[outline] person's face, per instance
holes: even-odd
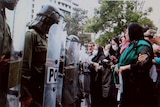
[[[125,36],[124,36],[122,37],[121,38],[121,43],[125,42],[126,38],[125,40]]]
[[[147,40],[152,44],[154,43],[154,39],[153,38],[148,36],[144,36],[144,39]]]
[[[6,0],[4,3],[6,8],[8,8],[10,10],[14,10],[14,9],[16,6],[18,2],[18,0]]]
[[[93,52],[94,48],[94,45],[92,44],[88,44],[88,52]]]
[[[115,51],[119,50],[118,49],[118,44],[113,40],[111,41],[112,49]]]
[[[125,35],[124,34],[126,41],[130,41],[129,37],[128,30],[126,30]]]
[[[112,39],[111,44],[113,47],[114,45],[117,46],[117,43],[113,40]]]

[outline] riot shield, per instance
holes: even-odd
[[[66,47],[65,49],[66,45],[65,47],[66,43],[67,32],[66,31],[64,32],[63,33],[61,37],[62,37],[61,47],[60,60],[60,61],[58,73],[57,82],[57,94],[56,101],[57,99],[56,106],[57,107],[61,107],[62,105],[62,92],[63,84],[64,70],[64,65],[65,57],[65,53]]]
[[[66,48],[68,52],[67,53],[69,61],[68,59],[67,62],[69,65],[72,64],[77,65],[75,64],[79,63],[79,53],[80,49],[79,38],[78,37],[74,35],[71,35],[67,37],[66,46]]]
[[[46,61],[45,76],[44,86],[43,107],[55,107],[56,105],[56,100],[57,84],[57,76],[59,68],[59,63],[61,47],[61,37],[60,35],[62,34],[63,30],[60,24],[53,24],[50,28],[49,32],[48,41],[48,45]]]
[[[78,37],[74,35],[71,35],[67,37],[66,46],[66,50],[65,67],[65,73],[63,87],[63,96],[62,100],[63,99],[62,103],[63,107],[68,107],[66,106],[72,105],[74,107],[78,107],[76,103],[74,102],[77,102],[79,99],[79,95],[78,97],[79,91],[78,77],[79,71],[78,69],[79,65],[78,67],[79,59],[79,49],[80,51],[79,39]]]
[[[88,62],[88,56],[86,52],[86,48],[85,50],[84,46],[81,47],[80,56],[80,61],[79,68],[80,72],[79,79],[80,87],[83,93],[83,98],[84,96],[83,100],[82,98],[83,102],[81,102],[81,106],[91,107],[89,106],[91,106],[90,97],[90,72],[88,68],[88,65],[89,67],[87,60]]]
[[[21,73],[22,63],[23,56],[24,42],[26,27],[27,22],[26,21],[26,14],[24,14],[22,19],[22,14],[18,14],[16,13],[20,13],[21,9],[20,5],[19,5],[21,2],[17,4],[17,6],[14,11],[7,11],[7,15],[9,15],[10,24],[12,39],[12,46],[10,58],[9,67],[8,81],[7,98],[7,103],[9,107],[17,107],[19,106],[20,88]],[[23,9],[23,12],[25,13],[26,9]],[[20,21],[19,19],[21,19],[21,23]],[[20,23],[22,24],[19,24]]]

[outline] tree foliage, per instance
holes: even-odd
[[[84,44],[85,41],[90,41],[91,39],[90,35],[89,34],[85,34],[84,31],[84,26],[87,22],[88,20],[87,11],[83,10],[79,8],[75,8],[74,10],[75,12],[70,16],[65,16],[66,24],[66,28],[68,35],[74,35],[78,36],[81,42],[81,44]]]
[[[151,11],[152,13],[152,8],[148,8],[147,10],[143,11],[142,10],[142,2],[134,1],[116,1],[104,0],[100,0],[101,6],[97,9],[95,11],[95,16],[91,19],[89,20],[87,25],[86,26],[86,31],[91,32],[97,33],[98,31],[103,32],[103,34],[95,41],[98,43],[102,45],[106,45],[104,44],[115,36],[122,34],[127,27],[129,23],[134,22],[136,22],[142,25],[143,26],[148,26],[154,28],[156,28],[153,23],[147,16]]]

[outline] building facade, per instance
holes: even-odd
[[[14,11],[10,11],[6,9],[7,20],[11,29],[12,36],[16,35],[15,41],[22,41],[18,39],[25,34],[27,27],[26,27],[29,23],[30,22],[36,17],[36,15],[44,4],[54,5],[58,7],[62,12],[65,15],[72,15],[75,7],[79,7],[78,3],[76,1],[78,0],[19,0],[19,1]],[[15,48],[24,47],[22,46],[15,46]]]
[[[40,2],[37,0],[29,0],[27,1],[31,4],[27,5],[29,6],[28,8],[29,10],[27,11],[30,11],[30,18],[32,21],[35,17],[37,12],[38,12],[42,5],[47,4],[54,5],[58,7],[62,12],[64,15],[72,15],[74,11],[74,8],[79,7],[78,2],[77,4],[76,0],[72,1],[74,0],[41,0],[41,2]]]

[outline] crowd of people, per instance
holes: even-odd
[[[133,22],[127,26],[127,28],[123,35],[115,37],[104,47],[89,41],[87,51],[83,46],[80,53],[79,38],[74,35],[67,36],[64,59],[62,62],[63,66],[59,66],[62,71],[60,76],[63,78],[62,91],[59,98],[56,102],[55,107],[81,107],[81,104],[84,100],[86,107],[160,107],[160,39],[157,35],[156,31],[150,28],[144,28],[137,23]],[[48,5],[44,5],[37,15],[35,19],[29,24],[28,29],[25,34],[25,42],[23,55],[20,88],[19,92],[20,102],[23,107],[42,107],[44,103],[44,94],[46,74],[45,73],[47,64],[51,66],[53,64],[46,61],[48,49],[48,39],[47,35],[50,34],[50,28],[62,28],[56,26],[62,21],[63,17],[60,11],[56,7]],[[6,23],[5,8],[13,10],[19,0],[0,1],[1,14],[0,12],[0,53],[0,107],[10,107],[9,101],[7,95],[10,94],[15,95],[14,90],[9,90],[8,81],[8,77],[10,68],[12,40],[8,24]],[[54,87],[51,92],[55,92],[56,88]],[[58,64],[58,59],[53,63]],[[50,93],[46,95],[53,96]]]
[[[159,107],[159,79],[159,60],[160,62],[159,53],[160,46],[159,43],[159,38],[157,35],[156,31],[150,28],[144,28],[137,23],[131,23],[126,30],[122,36],[117,36],[111,40],[109,44],[104,47],[97,45],[95,49],[93,43],[88,43],[88,58],[92,53],[96,53],[93,57],[88,60],[88,69],[90,76],[90,101],[91,107],[99,107],[97,106],[106,107],[104,106],[113,107]],[[84,83],[86,82],[84,79]],[[92,52],[91,49],[92,46]],[[87,106],[90,107],[90,105]]]

